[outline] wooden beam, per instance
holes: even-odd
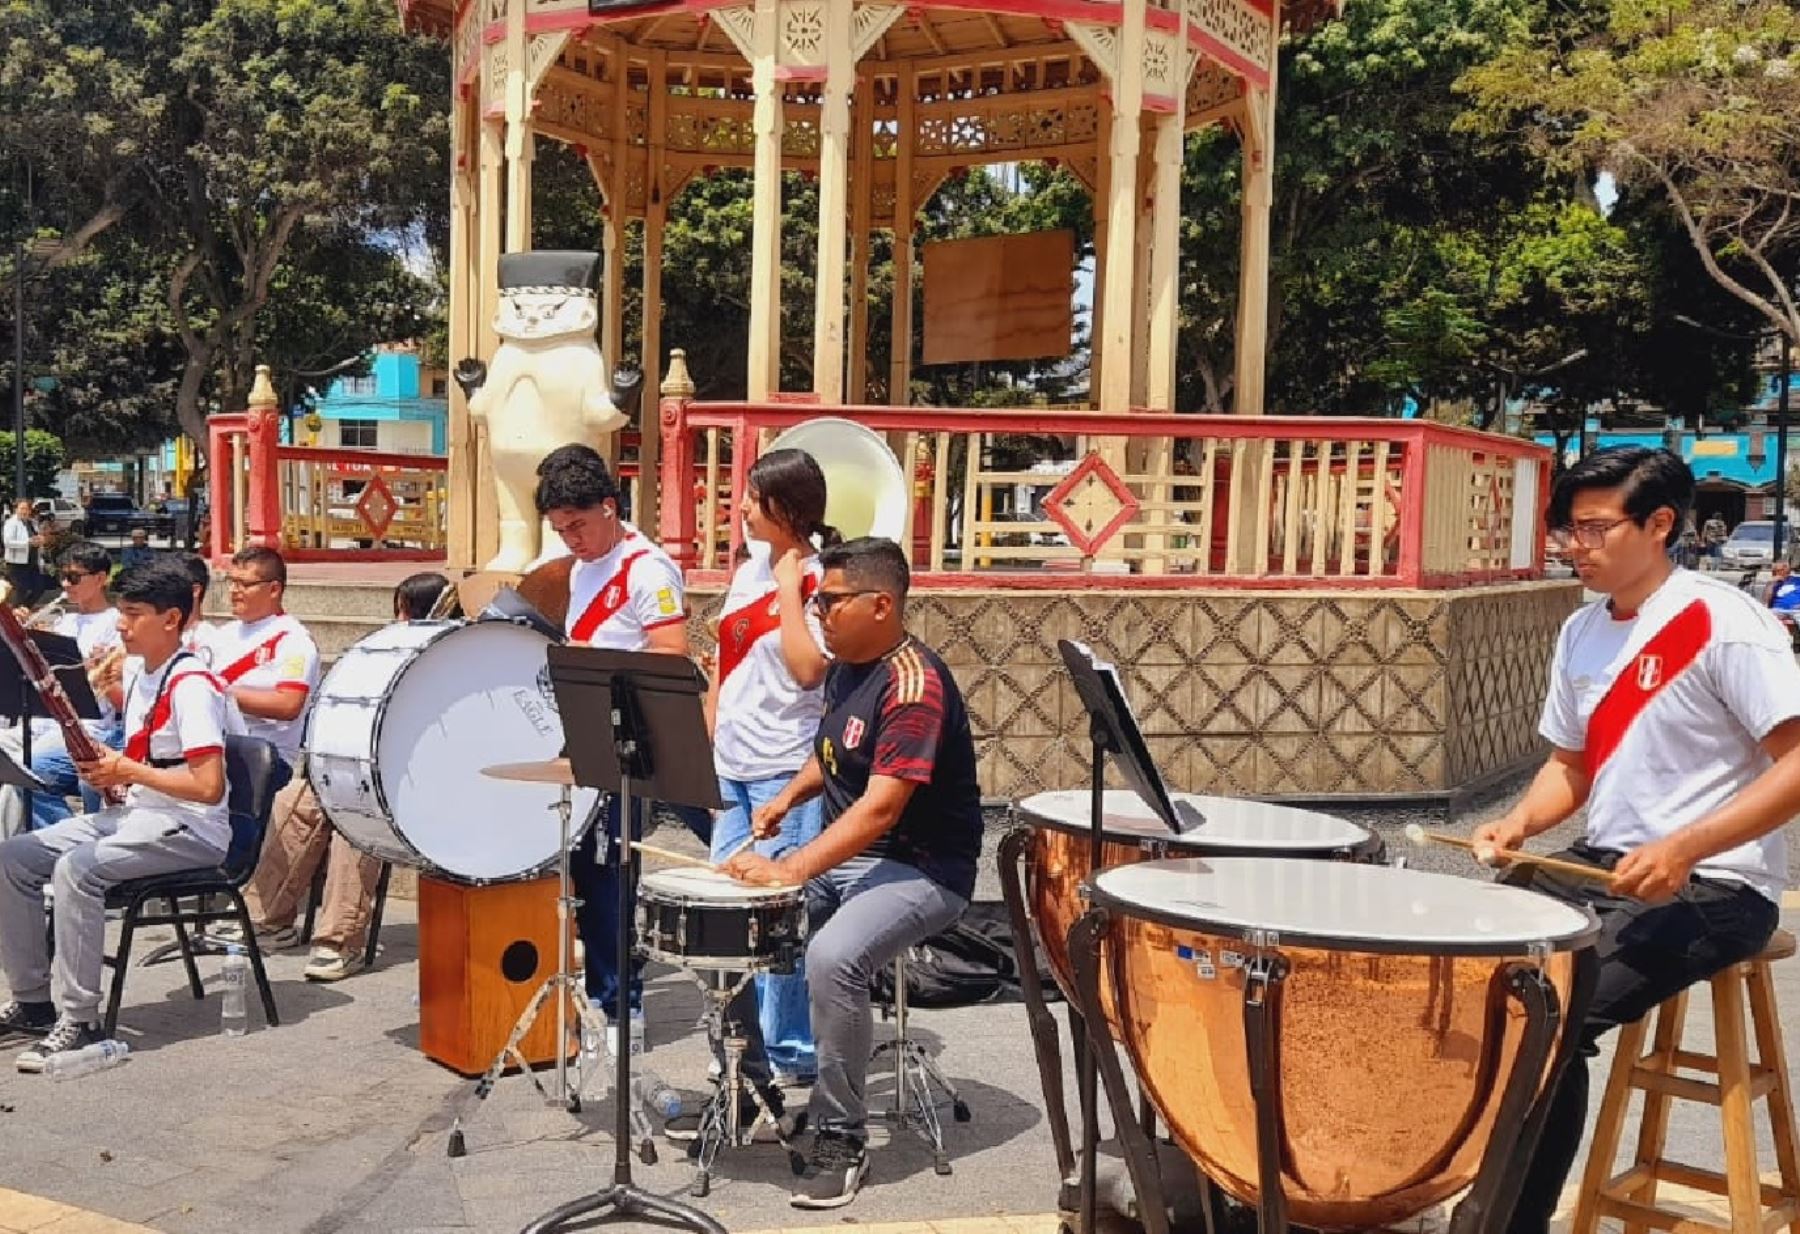
[[[752,275],[747,390],[750,401],[765,401],[779,391],[781,332],[780,307],[780,254],[782,155],[782,85],[777,79],[780,7],[777,0],[756,0],[754,10],[752,78],[755,92],[753,119],[755,150],[753,195]]]
[[[853,133],[851,184],[852,196],[850,316],[847,399],[853,403],[866,403],[868,396],[868,280],[871,255],[874,163],[873,154],[873,81],[868,75],[859,73],[851,113]]]
[[[827,72],[819,118],[820,145],[818,243],[815,288],[813,390],[825,404],[843,403],[845,344],[845,288],[851,130],[850,95],[855,86],[852,11],[849,0],[825,5],[825,48]]]
[[[528,42],[525,24],[527,0],[507,0],[506,17],[505,149],[507,163],[506,242],[508,253],[530,250],[532,136],[529,130],[530,110],[530,84],[528,78]]]
[[[472,355],[479,329],[476,322],[482,297],[476,238],[474,234],[476,183],[479,168],[473,95],[453,85],[450,134],[451,200],[448,265],[450,278],[447,364],[453,369],[463,359]],[[475,566],[475,532],[478,498],[475,444],[465,396],[457,382],[449,385],[447,434],[449,503],[447,563],[452,568]]]
[[[893,235],[894,285],[891,318],[891,345],[888,402],[894,405],[908,404],[913,336],[914,222],[919,203],[913,201],[914,147],[916,136],[916,85],[913,66],[908,62],[901,69],[897,99],[899,144],[897,149]]]
[[[506,171],[503,123],[483,118],[479,120],[480,164],[475,222],[478,232],[477,277],[480,301],[475,326],[475,356],[491,362],[499,344],[494,325],[499,303],[498,268],[502,245],[502,203]],[[474,432],[475,564],[487,562],[498,550],[498,529],[487,435],[484,428]]]
[[[948,54],[947,48],[932,25],[927,12],[923,7],[913,11],[916,18],[917,25],[925,39],[930,43],[937,55],[942,56]]]
[[[659,463],[661,438],[657,396],[661,386],[661,335],[664,235],[669,202],[665,198],[663,143],[666,131],[667,57],[662,51],[652,52],[649,67],[648,153],[643,262],[642,383],[639,424],[640,508],[633,511],[633,519],[640,527],[657,527],[660,515]]]

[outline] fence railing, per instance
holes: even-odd
[[[209,419],[210,523],[206,548],[218,560],[247,544],[261,544],[279,548],[290,561],[443,561],[448,543],[448,462],[444,458],[349,449],[326,449],[279,445],[279,422],[275,411],[255,407],[244,413],[214,415]]]
[[[1124,416],[1061,410],[969,410],[697,402],[663,399],[661,538],[682,566],[701,578],[726,571],[742,534],[738,511],[749,467],[774,433],[823,415],[843,417],[887,436],[904,468],[907,510],[902,543],[921,585],[990,587],[1153,586],[1438,588],[1542,577],[1550,452],[1532,443],[1424,421],[1143,414]]]

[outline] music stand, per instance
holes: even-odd
[[[39,648],[81,720],[99,720],[101,711],[86,674],[84,658],[77,641],[72,637],[41,630],[26,633]],[[54,719],[38,692],[13,655],[0,653],[0,715],[20,721],[22,768],[28,770],[32,758],[31,719]],[[30,819],[33,792],[50,793],[50,786],[30,775],[31,785],[0,778],[0,782],[22,789],[24,817]]]
[[[625,1035],[629,1024],[631,901],[637,851],[631,847],[639,794],[669,803],[716,809],[723,807],[702,707],[707,682],[690,659],[661,653],[613,651],[584,646],[552,645],[547,650],[548,669],[565,733],[581,737],[568,743],[571,766],[578,785],[616,793],[620,801],[617,964],[618,982],[613,1018],[617,1031]],[[622,1044],[617,1052],[615,1082],[615,1169],[611,1186],[560,1206],[526,1226],[524,1234],[543,1234],[581,1216],[648,1218],[709,1234],[727,1234],[725,1227],[695,1208],[638,1188],[632,1181],[629,1118],[631,1052]]]

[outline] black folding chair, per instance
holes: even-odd
[[[278,1013],[242,891],[255,870],[274,803],[279,758],[269,741],[245,736],[227,736],[225,749],[231,841],[223,864],[123,882],[109,890],[106,907],[123,912],[118,952],[106,960],[114,969],[103,1031],[108,1038],[115,1033],[134,935],[139,926],[171,925],[174,929],[194,999],[205,999],[189,931],[216,921],[235,920],[239,925],[269,1027],[279,1025]],[[214,896],[229,898],[228,907],[212,908]],[[148,907],[159,903],[167,906],[159,912]],[[189,909],[182,905],[190,897],[194,905]]]

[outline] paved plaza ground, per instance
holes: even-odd
[[[196,1004],[186,992],[178,963],[132,970],[120,1029],[134,1053],[122,1067],[65,1084],[0,1070],[0,1231],[102,1234],[142,1227],[174,1234],[324,1234],[336,1231],[513,1231],[555,1205],[607,1184],[612,1174],[611,1099],[591,1101],[579,1118],[543,1105],[525,1078],[507,1077],[469,1126],[469,1156],[454,1161],[445,1155],[446,1130],[473,1085],[423,1057],[417,1046],[417,934],[412,903],[392,903],[377,968],[336,986],[302,981],[303,951],[276,955],[270,965],[283,1025],[265,1030],[253,1005],[251,1033],[235,1040],[219,1036],[217,998]],[[700,1204],[734,1233],[857,1229],[869,1234],[1047,1234],[1054,1230],[1057,1181],[1021,1005],[1009,1003],[919,1013],[915,1026],[974,1109],[973,1122],[946,1125],[954,1176],[937,1178],[927,1154],[909,1138],[875,1132],[870,1183],[855,1205],[836,1214],[804,1214],[787,1206],[787,1163],[773,1146],[725,1153],[712,1194]],[[686,976],[654,968],[646,997],[654,1068],[680,1089],[704,1088],[705,1053],[695,1023],[701,1000]],[[1671,1141],[1692,1161],[1717,1167],[1721,1154],[1714,1113],[1678,1106]],[[638,1181],[659,1193],[680,1193],[691,1176],[681,1152],[666,1148],[656,1167],[637,1167]],[[1442,820],[1386,809],[1357,815],[1399,848],[1405,822]],[[1777,966],[1781,1000],[1790,1009],[1800,1006],[1800,966]],[[1496,793],[1453,821],[1463,832],[1504,803]],[[1433,852],[1421,864],[1473,872],[1455,853]],[[996,896],[990,858],[984,865],[983,898]],[[1696,996],[1695,1039],[1707,1040],[1700,1026],[1704,994]],[[651,1226],[620,1222],[592,1228],[644,1230]],[[664,828],[658,843],[680,843],[682,837]]]

